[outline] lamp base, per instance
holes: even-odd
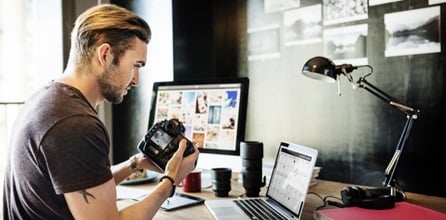
[[[348,207],[355,206],[368,209],[390,209],[394,207],[396,202],[400,202],[406,199],[404,192],[396,191],[393,187],[371,188],[363,188],[356,186],[351,186],[349,187],[344,187],[341,191],[341,198],[344,206]]]

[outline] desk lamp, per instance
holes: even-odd
[[[394,174],[400,157],[405,145],[406,141],[408,138],[415,119],[417,119],[420,113],[420,110],[406,105],[399,102],[384,92],[368,82],[366,78],[373,73],[373,69],[370,65],[354,66],[350,64],[335,65],[329,58],[318,56],[310,59],[305,63],[302,70],[302,74],[311,78],[331,83],[338,82],[338,95],[341,95],[340,90],[340,76],[344,75],[352,85],[353,89],[362,88],[374,95],[406,115],[407,120],[403,128],[403,130],[396,147],[394,154],[385,170],[385,179],[383,182],[383,186],[390,189],[390,193],[392,196],[396,196],[395,188],[397,183]],[[354,70],[363,67],[369,67],[371,72],[361,77],[356,81],[354,81],[350,73]]]

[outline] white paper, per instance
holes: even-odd
[[[121,200],[130,199],[138,201],[139,200],[150,193],[150,191],[146,190],[129,187],[123,186],[117,186],[117,200]]]

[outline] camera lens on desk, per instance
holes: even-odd
[[[240,143],[240,156],[242,160],[242,179],[244,190],[245,188],[245,193],[247,197],[255,197],[259,196],[260,188],[265,186],[266,181],[266,177],[262,176],[262,169],[263,147],[263,143],[256,141],[245,141]]]
[[[214,192],[215,196],[220,197],[227,197],[229,194],[230,189],[231,191],[231,185],[232,169],[230,168],[212,168],[210,172],[211,176],[212,185],[212,189]]]

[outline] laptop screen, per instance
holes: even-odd
[[[267,197],[271,198],[285,207],[294,213],[300,215],[303,207],[316,160],[317,154],[317,150],[293,144],[290,147],[288,143],[281,143],[281,145],[276,158],[267,193]]]

